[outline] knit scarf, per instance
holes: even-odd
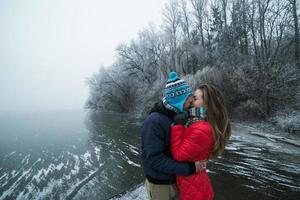
[[[202,121],[206,120],[206,116],[205,109],[204,107],[200,107],[196,108],[197,107],[193,107],[189,109],[189,114],[190,116],[188,121],[187,122],[186,127],[187,127],[194,123],[198,121]]]

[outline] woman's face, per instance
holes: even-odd
[[[204,106],[204,101],[203,94],[202,90],[198,89],[194,92],[194,99],[193,106],[195,107],[199,107]]]

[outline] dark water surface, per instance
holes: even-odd
[[[143,176],[140,164],[139,153],[139,149],[136,144],[139,144],[139,138],[137,120],[126,115],[116,114],[88,114],[81,110],[75,111],[59,111],[24,114],[18,114],[0,115],[0,199],[96,199],[106,199],[115,194],[129,189],[141,181]]]
[[[211,172],[210,175],[215,191],[216,199],[225,200],[235,199],[256,200],[286,199],[293,200],[300,199],[300,148],[295,146],[279,142],[271,141],[269,139],[253,136],[247,133],[249,130],[242,125],[238,124],[233,124],[233,134],[224,154],[221,158],[212,161],[208,167]]]
[[[108,199],[114,195],[127,190],[142,182],[144,178],[139,154],[140,144],[140,138],[139,131],[140,121],[127,115],[107,113],[89,113],[79,110],[55,111],[31,113],[0,114],[0,200],[7,199]],[[287,144],[273,142],[267,139],[260,138],[247,134],[247,128],[235,123],[233,135],[223,156],[210,162],[208,166],[216,195],[216,199],[246,199],[300,199],[300,148]]]

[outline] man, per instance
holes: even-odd
[[[171,158],[170,147],[170,127],[173,122],[173,117],[178,113],[183,113],[190,108],[193,99],[192,92],[188,84],[183,80],[179,78],[176,72],[170,72],[167,84],[164,90],[163,100],[155,105],[152,109],[149,115],[144,122],[141,129],[142,141],[142,157],[144,170],[146,177],[145,185],[150,199],[155,200],[157,199],[162,200],[178,199],[177,189],[175,184],[176,180],[176,175],[190,175],[200,171],[201,162],[192,163],[184,162],[177,162]]]

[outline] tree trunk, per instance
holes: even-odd
[[[225,26],[226,29],[227,27],[227,16],[226,12],[227,8],[227,0],[222,0],[222,5],[223,15]]]
[[[298,70],[300,67],[300,54],[299,56],[300,52],[299,37],[299,29],[298,22],[297,9],[296,0],[292,0],[293,13],[294,23],[294,28],[295,34],[294,32],[295,42],[295,58],[298,65]]]
[[[243,8],[243,28],[244,44],[244,54],[247,55],[248,55],[248,39],[247,28],[246,13],[247,12],[246,9],[246,4],[245,0],[242,1],[243,5],[242,4]]]

